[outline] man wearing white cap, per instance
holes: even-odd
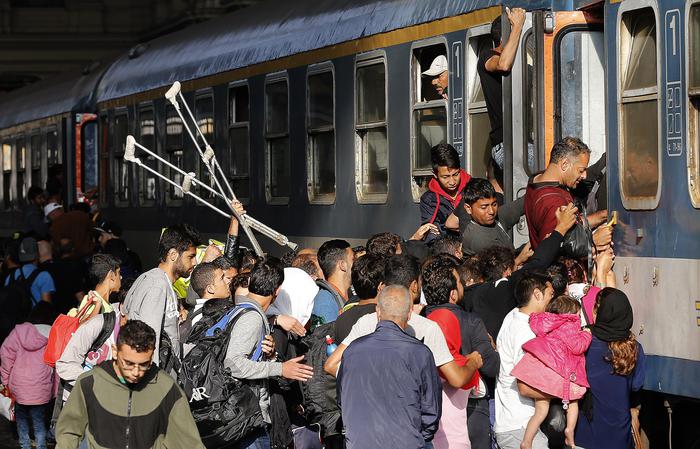
[[[60,204],[53,202],[47,204],[44,208],[44,214],[46,218],[50,221],[54,221],[58,216],[63,215],[64,211],[63,207]]]
[[[447,57],[443,55],[438,55],[432,62],[428,70],[421,73],[426,76],[434,77],[431,83],[435,88],[439,96],[444,99],[448,99],[448,81],[449,77]]]

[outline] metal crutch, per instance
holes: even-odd
[[[217,165],[214,151],[206,140],[198,126],[186,102],[180,91],[181,85],[177,80],[166,93],[165,98],[169,100],[174,107],[196,148],[222,196],[225,196],[223,189],[210,164],[212,160]],[[250,241],[257,255],[262,256],[263,252],[256,238],[250,229],[249,225],[245,218],[239,215],[237,211],[226,201],[229,208],[236,217]],[[179,94],[193,122],[205,145],[206,151],[202,152],[196,138],[189,127],[180,109],[179,103],[176,99]],[[230,192],[232,200],[237,200],[220,167],[218,168]]]
[[[198,185],[227,201],[227,199],[204,183],[196,179],[196,175],[192,172],[188,173],[164,159],[152,151],[136,142],[133,136],[129,135],[126,142],[124,158],[125,161],[132,162],[140,166],[164,180],[218,213],[230,219],[231,215],[214,206],[199,196],[190,191],[192,185]],[[178,184],[150,167],[142,163],[139,159],[135,157],[135,149],[136,147],[158,160],[184,176],[182,185]],[[295,251],[299,246],[290,240],[284,235],[268,227],[268,226],[248,215],[244,215],[252,228],[283,246],[287,246]]]

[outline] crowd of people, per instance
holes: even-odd
[[[465,172],[456,149],[442,142],[431,149],[433,176],[420,200],[420,227],[407,240],[391,231],[373,235],[360,247],[339,238],[286,254],[281,258],[261,257],[239,244],[239,221],[231,218],[225,243],[202,244],[198,231],[185,224],[169,226],[157,238],[158,265],[144,272],[138,255],[129,249],[116,222],[100,221],[83,202],[65,210],[61,203],[61,182],[52,178],[46,189],[29,188],[24,230],[5,244],[0,283],[0,374],[5,394],[12,397],[19,446],[43,449],[53,440],[58,448],[168,448],[424,449],[534,449],[564,447],[630,449],[639,429],[639,391],[644,375],[644,352],[631,331],[633,311],[625,294],[615,288],[612,242],[614,218],[596,207],[602,175],[588,176],[591,150],[577,138],[566,137],[553,146],[546,170],[530,179],[524,197],[506,203],[502,187],[505,159],[502,116],[502,79],[513,67],[525,18],[524,9],[505,9],[511,32],[502,43],[500,15],[491,25],[492,47],[480,52],[477,68],[489,115],[491,150],[486,179]],[[441,98],[448,98],[448,60],[439,54],[425,73]],[[511,230],[525,216],[530,241],[516,249]],[[604,173],[605,157],[590,169]],[[241,203],[230,205],[244,215]],[[528,147],[530,167],[534,150]]]
[[[407,240],[391,231],[373,235],[360,247],[340,239],[327,240],[319,247],[287,252],[281,259],[258,255],[239,244],[239,222],[233,217],[225,241],[202,244],[198,231],[186,224],[169,226],[157,238],[158,265],[144,272],[115,222],[94,223],[88,212],[77,206],[65,214],[59,204],[47,202],[41,189],[30,189],[25,232],[5,246],[0,293],[3,308],[0,377],[13,396],[17,433],[21,449],[44,448],[54,439],[57,448],[175,447],[188,448],[430,448],[519,449],[561,447],[630,449],[638,429],[639,403],[636,394],[644,378],[644,351],[631,332],[632,308],[626,295],[615,287],[612,241],[614,223],[604,210],[582,214],[588,193],[578,188],[586,176],[590,151],[578,138],[566,137],[554,145],[547,170],[532,178],[523,199],[505,204],[493,180],[472,177],[460,168],[458,154],[445,143],[431,149],[435,182],[450,201],[436,203],[430,190],[421,205],[422,224]],[[530,233],[529,242],[516,249],[508,232],[524,214]],[[240,202],[231,205],[245,215]]]

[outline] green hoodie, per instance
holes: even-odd
[[[172,378],[154,364],[138,384],[123,384],[119,379],[110,360],[79,377],[66,404],[59,417],[56,430],[57,449],[76,449],[85,437],[91,449],[140,449],[161,448],[204,449],[187,401],[183,393]]]

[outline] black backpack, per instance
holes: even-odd
[[[32,309],[35,305],[31,292],[31,286],[42,271],[36,268],[27,278],[24,275],[21,268],[17,268],[8,275],[8,285],[0,288],[0,310],[2,310],[2,314],[0,314],[0,343],[2,343],[16,325],[26,321]],[[17,273],[19,279],[14,279]]]
[[[309,424],[319,424],[321,428],[321,433],[323,437],[342,434],[343,428],[340,409],[337,402],[336,379],[324,371],[323,367],[328,357],[326,353],[327,345],[325,336],[329,335],[335,339],[335,321],[318,326],[312,333],[306,335],[300,342],[299,355],[305,354],[304,362],[313,367],[313,377],[306,382],[301,383],[303,398],[304,415]]]
[[[182,387],[187,398],[203,443],[208,448],[219,448],[228,446],[240,440],[254,431],[264,426],[258,398],[250,386],[232,376],[230,370],[224,367],[224,361],[233,326],[238,317],[250,310],[258,311],[254,306],[244,303],[233,308],[220,319],[215,325],[208,329],[182,361],[182,365],[178,377],[178,382]],[[262,358],[262,342],[264,336],[264,329],[258,344],[249,358],[256,361]]]

